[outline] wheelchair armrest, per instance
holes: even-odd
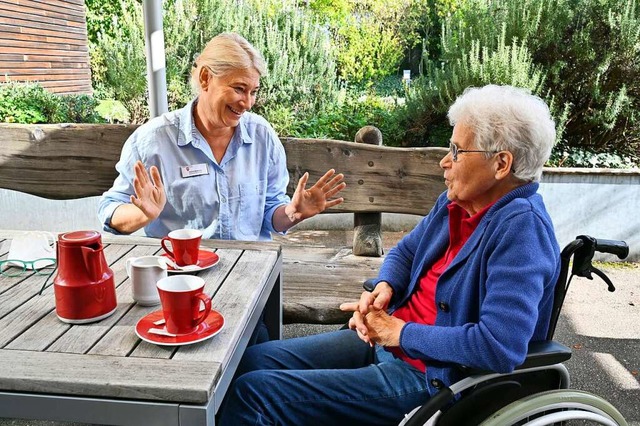
[[[552,365],[564,362],[571,358],[572,353],[569,348],[555,341],[538,341],[529,343],[528,352],[524,362],[513,370],[515,371],[548,365]],[[466,375],[479,375],[491,373],[490,371],[477,369],[465,366],[459,366],[460,370]]]
[[[372,278],[365,280],[363,283],[363,287],[366,291],[371,292],[374,290],[375,286],[377,283],[377,278]]]
[[[516,368],[517,370],[561,363],[570,359],[572,354],[571,349],[555,341],[539,341],[530,343],[528,353],[524,363]]]

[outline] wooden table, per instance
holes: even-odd
[[[125,267],[126,258],[159,253],[159,240],[139,237],[118,237],[103,235],[106,259],[114,271],[118,304],[116,312],[102,321],[84,325],[72,325],[61,322],[55,314],[55,303],[51,279],[42,295],[38,293],[46,277],[32,274],[15,277],[0,276],[0,417],[56,420],[118,425],[213,425],[220,405],[249,339],[262,313],[271,338],[281,338],[282,310],[282,258],[279,244],[213,240],[203,241],[203,245],[215,249],[221,259],[215,266],[197,274],[206,280],[205,291],[212,296],[212,307],[222,313],[226,322],[221,332],[209,340],[192,345],[177,347],[157,346],[140,340],[133,331],[137,320],[160,307],[141,307],[133,302]],[[6,259],[12,237],[16,232],[0,231],[0,259]]]

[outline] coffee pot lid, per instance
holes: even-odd
[[[79,246],[84,245],[90,244],[101,241],[101,234],[96,231],[73,231],[71,232],[63,233],[58,236],[58,242],[65,245]]]

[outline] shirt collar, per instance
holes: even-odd
[[[242,142],[245,143],[249,144],[253,143],[253,139],[250,137],[246,126],[247,126],[246,121],[246,115],[249,112],[245,112],[242,116],[239,122],[238,128],[240,132],[240,137]]]
[[[196,129],[192,111],[197,103],[197,98],[190,102],[181,109],[176,112],[176,124],[179,129],[177,141],[177,146],[184,146],[190,143],[196,145],[194,142],[199,137],[199,133]]]
[[[453,242],[463,242],[467,240],[475,230],[482,219],[489,210],[495,203],[492,203],[486,206],[471,217],[468,212],[455,202],[451,202],[448,206],[449,214],[449,220],[450,240]]]
[[[177,145],[180,146],[191,144],[197,147],[200,141],[204,142],[204,138],[196,127],[193,113],[198,101],[198,97],[191,101],[183,108],[177,112],[178,128],[179,126],[180,131],[178,135]],[[243,115],[240,120],[238,127],[240,140],[244,143],[253,143],[253,139],[250,137],[246,127],[245,116]],[[235,131],[232,140],[238,136]]]

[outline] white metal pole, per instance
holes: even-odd
[[[147,65],[147,75],[149,98],[149,103],[150,115],[152,118],[168,111],[168,107],[166,83],[166,66],[164,44],[162,13],[162,0],[143,0],[143,10],[145,30],[145,38]]]

